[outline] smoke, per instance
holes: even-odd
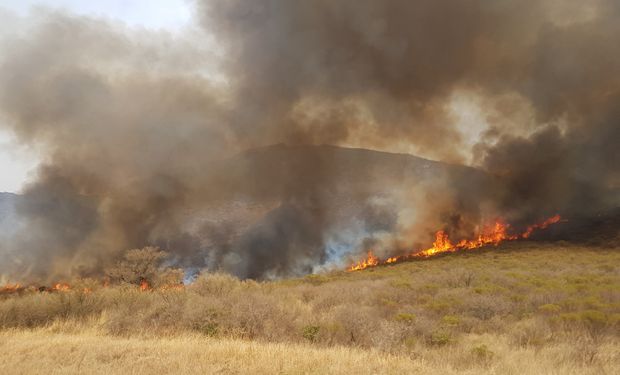
[[[231,0],[194,2],[196,24],[179,34],[130,28],[122,24],[42,9],[24,20],[13,20],[0,37],[0,123],[45,157],[37,176],[24,190],[17,209],[28,225],[0,246],[0,274],[33,279],[97,274],[125,249],[156,244],[172,252],[174,262],[183,267],[224,269],[242,277],[263,278],[304,274],[333,263],[345,262],[347,255],[371,245],[387,255],[427,242],[432,231],[443,227],[459,235],[471,232],[484,220],[500,214],[517,226],[553,213],[598,212],[618,206],[620,117],[617,106],[620,96],[620,8],[616,1],[455,1],[443,0],[339,1]],[[408,153],[448,163],[468,163],[485,171],[370,151],[308,146],[324,144]],[[472,98],[479,116],[468,123],[455,118],[454,95]]]

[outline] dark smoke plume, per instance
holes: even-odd
[[[556,213],[599,213],[619,206],[620,170],[620,6],[616,0],[578,1],[388,0],[294,1],[282,0],[195,1],[195,26],[180,34],[133,29],[107,21],[42,10],[25,19],[9,21],[0,36],[0,124],[44,156],[38,175],[24,190],[16,210],[26,224],[0,246],[0,277],[47,278],[97,274],[125,249],[155,244],[171,252],[174,263],[189,269],[224,269],[242,277],[265,278],[303,274],[346,261],[346,256],[372,246],[387,254],[427,244],[432,232],[443,227],[458,235],[470,234],[483,220],[502,215],[517,227]],[[463,124],[453,110],[458,97],[476,105],[479,117]],[[451,164],[443,164],[409,156],[315,145],[322,144],[415,154]]]

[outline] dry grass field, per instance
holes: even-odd
[[[91,280],[75,280],[71,291],[50,293],[27,292],[0,295],[0,373],[20,374],[127,373],[281,373],[285,374],[328,373],[559,374],[620,374],[620,252],[618,248],[588,248],[565,244],[511,243],[498,248],[451,255],[351,273],[339,272],[273,282],[240,281],[224,274],[204,275],[183,289],[159,289],[143,292],[134,286],[103,287]]]
[[[83,332],[78,334],[56,333],[46,330],[30,331],[9,331],[0,333],[0,349],[3,353],[0,365],[0,373],[5,374],[189,374],[197,373],[204,374],[280,374],[332,373],[339,374],[363,373],[384,374],[400,374],[416,372],[423,367],[406,358],[350,348],[318,348],[300,344],[264,343],[239,340],[206,338],[195,333],[171,337],[146,338],[138,337],[126,338],[106,336],[96,332]]]

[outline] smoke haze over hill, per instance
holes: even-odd
[[[35,181],[25,189],[16,210],[25,227],[0,245],[0,276],[43,278],[96,274],[127,248],[156,244],[173,252],[174,262],[187,268],[223,268],[243,277],[263,278],[304,274],[341,261],[371,245],[388,254],[427,240],[438,226],[459,235],[472,232],[484,220],[501,216],[517,227],[555,213],[597,214],[617,207],[620,184],[620,110],[620,7],[616,1],[451,1],[447,0],[339,1],[195,1],[195,27],[180,35],[126,27],[119,23],[43,9],[0,33],[0,112],[4,125],[23,143],[36,148],[45,158]],[[361,150],[305,146],[323,144],[416,154],[445,163],[469,163],[480,170]],[[453,108],[460,98],[478,111],[484,124],[463,122]]]

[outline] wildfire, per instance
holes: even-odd
[[[142,279],[142,281],[140,283],[140,290],[142,291],[146,291],[150,289],[150,286],[147,280],[146,279]]]
[[[346,270],[351,271],[356,271],[384,264],[390,264],[410,259],[431,257],[443,253],[476,249],[484,246],[491,245],[496,246],[502,242],[520,239],[526,239],[530,237],[534,231],[541,230],[561,221],[560,215],[555,215],[540,223],[534,224],[528,227],[523,233],[517,234],[508,234],[510,226],[501,220],[497,220],[493,225],[486,227],[473,239],[463,239],[456,243],[453,243],[446,232],[442,230],[437,231],[435,235],[435,240],[430,248],[404,255],[389,258],[383,261],[379,259],[369,250],[367,258],[352,265]]]
[[[0,287],[0,294],[5,294],[15,293],[20,291],[24,289],[20,284],[7,284],[7,285]]]
[[[47,292],[48,293],[78,291],[84,294],[89,294],[93,293],[93,289],[90,287],[79,287],[74,288],[68,283],[56,283],[49,287],[45,286],[38,286],[35,284],[27,286],[23,286],[19,284],[7,284],[0,287],[0,295],[5,294],[9,294],[25,292],[34,293],[38,292],[41,293]],[[139,285],[137,285],[138,290],[143,291],[149,291],[154,290],[165,291],[174,290],[172,291],[184,290],[185,286],[184,284],[169,284],[160,286],[155,289],[151,285],[147,279],[141,279]],[[102,284],[103,288],[111,287],[109,281],[105,280]]]
[[[351,266],[349,270],[352,271],[360,270],[378,265],[381,261],[376,257],[375,257],[371,250],[368,253],[368,257],[365,259]]]
[[[522,238],[529,238],[534,231],[536,230],[545,229],[549,226],[556,223],[560,222],[561,218],[560,215],[556,215],[540,223],[529,226],[526,231],[522,234]]]
[[[51,289],[53,291],[59,291],[64,292],[69,291],[71,290],[71,286],[69,284],[65,283],[55,283]]]

